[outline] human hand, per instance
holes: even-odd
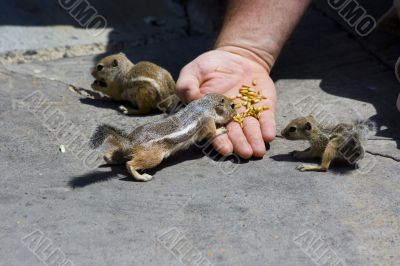
[[[256,105],[267,105],[270,109],[262,112],[259,120],[253,117],[246,117],[242,129],[238,123],[232,121],[227,125],[228,133],[216,137],[213,141],[214,148],[223,155],[228,155],[234,152],[244,159],[252,157],[263,157],[266,150],[264,141],[269,142],[273,140],[276,134],[275,113],[276,92],[274,83],[270,77],[267,69],[257,61],[235,53],[221,49],[215,49],[201,55],[184,67],[181,71],[176,86],[176,91],[178,95],[183,101],[188,102],[200,98],[206,93],[214,92],[215,93],[223,94],[229,97],[233,97],[239,94],[239,89],[244,85],[252,86],[256,91],[261,90],[267,98]],[[257,80],[257,86],[252,85],[253,80]],[[238,112],[244,111],[243,106]]]

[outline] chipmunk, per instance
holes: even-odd
[[[178,97],[174,94],[175,82],[169,72],[161,67],[150,62],[144,61],[133,64],[123,53],[119,53],[105,57],[98,62],[92,70],[92,75],[95,79],[91,86],[94,90],[99,91],[108,96],[113,100],[124,101],[128,101],[138,109],[120,105],[119,110],[123,113],[129,115],[142,115],[147,114],[156,109],[163,111],[169,111],[179,103]]]
[[[111,145],[111,149],[105,152],[103,157],[106,162],[110,164],[118,164],[125,163],[129,172],[135,180],[142,181],[148,181],[152,179],[152,176],[148,174],[140,174],[136,171],[152,168],[161,163],[163,159],[180,150],[186,149],[195,142],[207,138],[212,138],[217,136],[226,132],[224,125],[232,119],[235,114],[234,103],[227,97],[217,94],[210,93],[199,99],[190,103],[183,109],[173,115],[161,120],[153,122],[137,127],[129,134],[111,126],[107,125],[99,125],[91,138],[91,144],[92,148],[97,148],[105,141]]]
[[[364,143],[368,138],[369,134],[375,130],[371,121],[360,121],[350,124],[341,123],[335,126],[324,126],[320,124],[311,116],[300,117],[293,120],[283,129],[281,133],[283,137],[289,140],[308,140],[311,146],[307,149],[303,151],[293,151],[291,154],[298,159],[322,158],[321,165],[300,165],[295,169],[302,171],[327,171],[331,162],[335,159],[344,160],[351,164],[355,164],[356,162],[364,157]]]

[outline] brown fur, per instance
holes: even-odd
[[[301,165],[297,167],[298,170],[303,171],[327,171],[332,161],[337,159],[343,161],[353,164],[364,157],[364,149],[361,142],[364,132],[361,132],[362,128],[357,128],[357,124],[346,124],[342,123],[335,126],[324,126],[319,124],[311,115],[307,117],[300,117],[293,120],[283,129],[281,133],[283,137],[289,140],[306,140],[310,142],[310,147],[303,151],[293,151],[292,154],[295,158],[300,159],[322,158],[321,165],[317,166],[309,165]]]
[[[142,175],[137,172],[138,170],[149,169],[154,167],[160,164],[165,156],[168,150],[161,144],[156,144],[151,149],[147,149],[142,145],[132,148],[133,159],[127,162],[126,166],[129,172],[135,180],[142,181],[149,181],[153,177],[147,174],[142,174]]]
[[[172,77],[168,71],[153,63],[144,61],[134,65],[123,53],[119,53],[105,57],[99,61],[93,69],[92,74],[95,79],[92,85],[93,89],[101,92],[114,100],[123,101],[129,101],[137,109],[130,107],[120,106],[120,110],[125,114],[129,114],[142,115],[147,114],[155,110],[167,111],[173,108],[179,102],[178,98],[174,93],[175,83]]]
[[[145,174],[139,174],[138,171],[155,167],[162,162],[163,159],[180,150],[186,149],[195,142],[200,141],[206,138],[212,138],[227,131],[223,126],[235,115],[234,103],[228,98],[224,96],[216,94],[208,94],[200,99],[190,103],[181,111],[164,119],[143,125],[136,128],[129,134],[110,126],[106,125],[99,126],[93,135],[91,141],[93,148],[97,147],[105,141],[111,144],[112,148],[105,153],[103,157],[106,162],[112,164],[118,164],[126,162],[126,166],[129,172],[135,180],[144,181],[152,180],[152,176]]]

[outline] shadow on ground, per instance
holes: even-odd
[[[271,159],[278,162],[298,162],[298,164],[306,163],[307,164],[320,164],[321,160],[319,159],[296,159],[290,154],[278,154],[276,155],[270,156]],[[355,165],[351,165],[342,161],[333,161],[328,171],[338,174],[345,174],[349,172],[354,170],[356,167]]]
[[[182,162],[194,161],[206,157],[214,162],[219,163],[231,162],[233,164],[245,164],[251,161],[256,161],[261,159],[254,158],[250,160],[245,160],[241,159],[235,155],[227,156],[228,157],[223,156],[217,152],[210,146],[208,141],[200,142],[197,147],[192,147],[187,150],[179,152],[176,154],[164,160],[161,164],[154,168],[141,171],[154,176],[158,172],[164,169],[178,164]],[[74,188],[84,187],[95,183],[104,182],[122,175],[126,177],[120,178],[121,181],[127,181],[137,182],[139,181],[134,181],[125,168],[125,165],[101,165],[97,168],[104,169],[110,169],[110,171],[106,171],[94,170],[79,176],[72,177],[68,183],[69,187]]]
[[[111,170],[106,172],[97,170],[92,171],[85,174],[74,177],[72,177],[68,184],[71,188],[75,188],[84,187],[95,183],[104,182],[114,178],[121,175],[126,176],[119,179],[122,181],[138,182],[133,179],[129,174],[126,169],[124,165],[102,165],[98,167],[102,169],[108,168]],[[142,171],[147,173],[151,175],[155,175],[159,171],[184,161],[191,161],[196,160],[201,158],[205,155],[199,151],[200,150],[195,148],[191,148],[168,158],[155,168]]]

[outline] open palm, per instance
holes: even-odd
[[[216,150],[222,154],[227,155],[233,152],[246,159],[252,156],[261,157],[265,154],[265,146],[264,141],[269,142],[275,137],[276,126],[275,125],[275,111],[276,93],[274,84],[266,69],[256,62],[236,54],[230,52],[219,50],[213,50],[201,55],[183,68],[181,71],[176,87],[177,94],[185,101],[189,102],[199,98],[205,94],[211,92],[223,94],[229,97],[237,96],[242,85],[252,85],[253,80],[257,80],[257,85],[253,86],[256,91],[261,90],[267,99],[260,102],[256,105],[267,105],[270,109],[261,113],[260,119],[249,117],[245,117],[243,129],[237,122],[231,122],[227,125],[228,133],[218,136],[213,140],[213,144]],[[244,111],[239,108],[239,112]]]

